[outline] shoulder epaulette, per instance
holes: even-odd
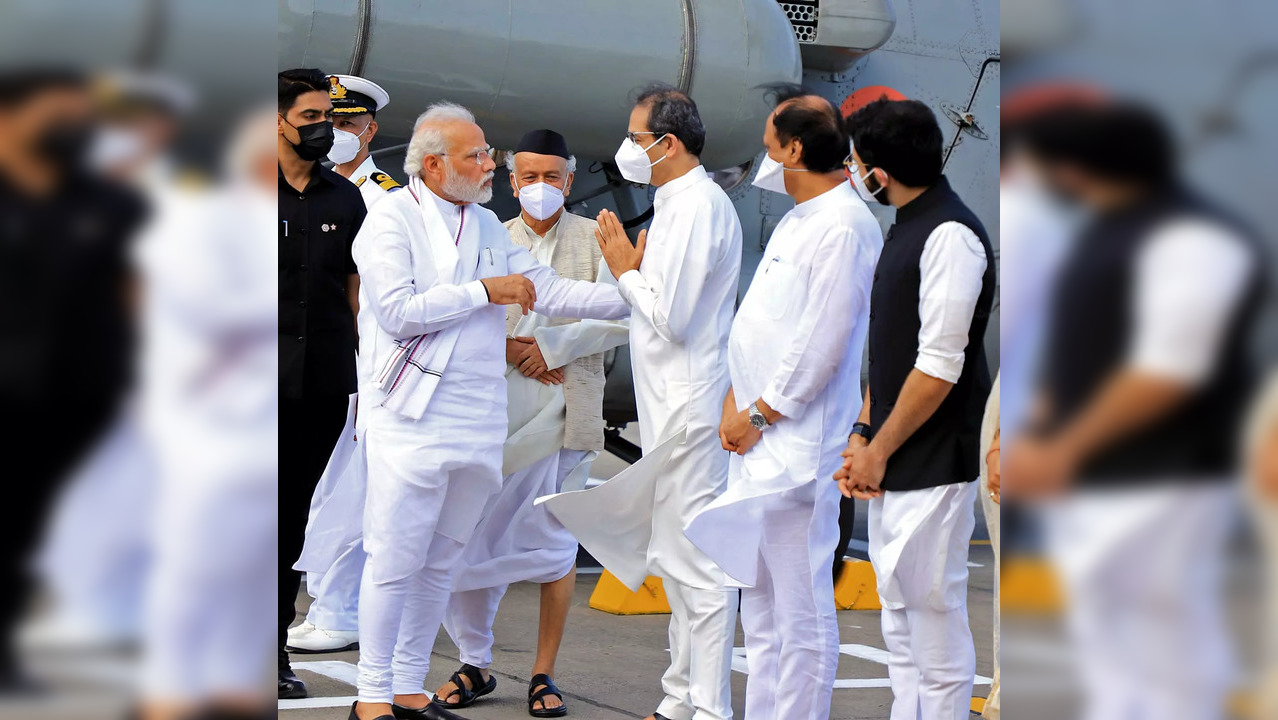
[[[371,174],[370,177],[378,186],[387,191],[400,187],[400,184],[391,177],[385,173],[379,171]]]

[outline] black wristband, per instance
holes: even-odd
[[[481,284],[485,290],[487,302],[491,303],[491,293],[490,293],[487,285],[480,280]]]
[[[849,439],[854,435],[860,435],[868,441],[872,439],[871,436],[872,434],[871,427],[868,423],[856,422],[853,426]]]

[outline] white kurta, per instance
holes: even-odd
[[[727,491],[698,515],[687,530],[688,537],[705,550],[743,590],[741,610],[750,674],[747,685],[745,718],[764,720],[775,718],[824,720],[828,715],[840,644],[829,564],[838,533],[839,492],[831,479],[861,406],[860,365],[869,323],[869,292],[883,237],[878,222],[848,183],[844,183],[791,209],[774,230],[758,270],[735,318],[729,342],[729,364],[738,411],[760,398],[783,415],[742,458],[733,456]]]
[[[625,273],[617,281],[632,310],[630,346],[642,448],[646,453],[666,439],[686,432],[684,443],[674,449],[656,486],[648,557],[652,572],[702,590],[722,587],[725,578],[719,568],[684,536],[683,530],[691,519],[723,491],[727,479],[728,453],[722,449],[717,435],[723,398],[728,387],[726,350],[738,285],[742,242],[739,220],[729,199],[700,166],[658,188],[654,198],[654,213],[640,270]]]
[[[845,183],[792,209],[777,226],[733,323],[728,355],[734,394],[739,411],[760,398],[785,417],[764,431],[759,443],[734,464],[728,491],[689,524],[688,533],[737,582],[749,587],[756,579],[760,526],[742,518],[759,518],[769,497],[821,480],[824,491],[816,495],[837,503],[837,486],[826,481],[842,463],[840,455],[861,408],[860,363],[868,331],[869,291],[883,236],[877,222],[852,188]],[[826,552],[837,541],[837,534],[826,545],[814,545],[815,561],[827,564]]]
[[[653,218],[641,267],[618,278],[621,292],[631,307],[630,345],[642,448],[647,457],[596,490],[568,494],[558,510],[552,498],[551,510],[606,567],[616,567],[633,584],[638,566],[662,577],[672,612],[669,633],[672,663],[661,680],[666,696],[657,711],[673,720],[730,718],[732,714],[729,677],[735,618],[735,594],[725,589],[723,572],[683,534],[688,522],[723,491],[728,473],[728,453],[721,448],[717,432],[728,379],[725,358],[740,270],[741,229],[733,204],[700,166],[656,189]],[[639,502],[620,505],[599,504],[582,514],[594,491],[600,496],[629,497]]]
[[[418,334],[454,331],[450,356],[424,355],[436,379],[429,398],[418,420],[383,405],[389,394],[371,380],[360,387],[360,416],[367,419],[368,488],[364,519],[364,545],[368,556],[361,590],[359,696],[364,702],[389,702],[394,693],[420,692],[429,666],[430,647],[440,626],[462,545],[469,540],[490,495],[501,487],[501,449],[507,429],[504,347],[505,307],[489,303],[481,278],[523,273],[536,284],[537,308],[547,314],[610,319],[624,316],[628,310],[615,288],[563,279],[511,242],[506,228],[485,208],[448,204],[421,185],[421,201],[407,191],[396,192],[372,210],[355,241],[354,254],[361,275],[360,331],[361,356],[389,357],[397,340]],[[437,255],[439,241],[450,244],[456,238],[455,271],[427,285],[419,279]],[[448,238],[428,237],[422,228],[426,219],[450,233]],[[422,214],[438,212],[437,220]]]

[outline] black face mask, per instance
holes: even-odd
[[[883,189],[883,185],[878,181],[876,176],[871,172],[865,179],[866,188],[871,192],[879,203],[886,206],[890,206],[891,204],[887,197],[887,193]]]
[[[292,145],[295,151],[300,158],[307,161],[315,161],[326,157],[333,145],[334,139],[333,123],[327,120],[295,127],[285,119],[285,123],[297,130],[299,137],[299,142]]]
[[[80,165],[83,161],[93,137],[92,128],[86,124],[51,125],[36,138],[36,150],[42,158],[62,168],[68,168]]]

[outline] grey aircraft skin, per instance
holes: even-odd
[[[772,229],[793,205],[792,199],[750,185],[762,152],[763,123],[771,109],[767,86],[799,82],[841,106],[857,90],[856,105],[880,96],[879,87],[924,102],[934,109],[946,139],[945,172],[953,186],[983,221],[998,251],[999,9],[998,0],[650,0],[646,1],[552,0],[524,3],[501,0],[426,0],[420,3],[351,2],[338,9],[280,0],[279,67],[318,67],[327,72],[363,75],[387,88],[393,102],[380,113],[375,153],[378,166],[403,181],[402,154],[413,120],[429,103],[447,99],[472,109],[493,148],[511,148],[525,131],[544,126],[563,132],[579,164],[567,205],[572,212],[592,217],[605,207],[617,212],[636,234],[649,218],[653,189],[621,180],[610,160],[625,133],[634,89],[656,80],[687,90],[697,103],[708,131],[702,161],[732,197],[745,235],[739,295],[745,294]],[[631,461],[638,451],[616,431],[636,417],[627,351],[611,352],[605,406],[611,452]],[[505,220],[520,211],[499,158],[490,208]],[[998,367],[997,304],[986,343],[992,367]],[[873,203],[871,208],[886,229],[896,211]]]

